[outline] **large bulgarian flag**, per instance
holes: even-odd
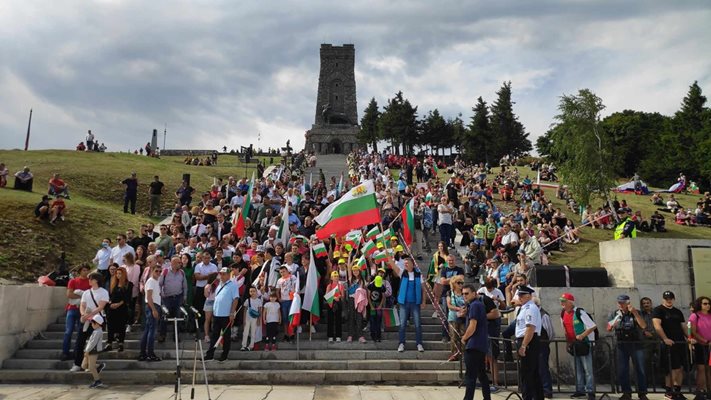
[[[412,244],[414,236],[414,198],[412,198],[405,206],[401,212],[402,221],[403,227],[403,238],[406,244],[409,246]]]
[[[316,233],[317,238],[322,240],[333,234],[338,235],[343,235],[353,229],[362,227],[369,224],[378,223],[380,220],[380,215],[375,196],[374,184],[372,180],[368,180],[354,187],[346,193],[337,201],[330,205],[314,219],[321,227]]]
[[[254,183],[254,171],[247,191],[245,199],[243,200],[243,204],[236,221],[233,222],[233,230],[236,235],[240,238],[244,238],[245,234],[245,227],[251,205],[251,200]]]
[[[304,301],[301,308],[310,312],[312,321],[315,325],[320,318],[320,303],[318,287],[318,271],[315,264],[315,258],[313,250],[312,248],[309,267],[306,278],[306,285],[304,291]]]

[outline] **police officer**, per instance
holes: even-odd
[[[636,228],[636,224],[629,218],[628,214],[628,210],[625,208],[619,208],[617,212],[620,222],[616,227],[614,233],[614,240],[617,240],[625,238],[636,238],[637,232]]]
[[[533,299],[534,290],[528,286],[523,285],[518,287],[516,294],[522,305],[516,320],[515,334],[521,368],[519,372],[522,377],[523,383],[523,400],[543,400],[544,398],[542,383],[538,368],[538,362],[540,350],[540,336],[542,325],[540,311]]]

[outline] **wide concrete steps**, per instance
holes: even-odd
[[[385,383],[399,385],[454,385],[460,383],[459,370],[414,370],[398,371],[376,370],[223,370],[208,369],[208,379],[211,384],[265,384],[272,385],[285,384],[289,385],[320,384],[378,384]],[[88,373],[73,373],[65,371],[49,369],[28,370],[4,369],[0,375],[0,383],[25,383],[86,384],[91,378]],[[175,371],[154,369],[144,370],[112,370],[108,367],[102,373],[102,382],[109,384],[125,384],[129,382],[134,385],[147,384],[172,384],[175,380]],[[192,369],[185,368],[181,375],[183,384],[189,384],[192,379]],[[202,373],[198,370],[196,381],[202,380]]]

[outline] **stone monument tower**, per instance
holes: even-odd
[[[345,44],[341,46],[333,46],[329,44],[322,44],[320,50],[320,69],[315,116],[315,121],[311,129],[306,132],[306,151],[313,151],[317,154],[347,154],[358,146],[356,136],[359,130],[357,111],[355,78],[354,73],[355,53],[354,44]]]

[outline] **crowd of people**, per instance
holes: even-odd
[[[515,166],[505,166],[495,175],[486,164],[472,164],[456,158],[449,167],[431,157],[394,159],[389,154],[355,151],[347,157],[347,174],[341,177],[305,176],[302,168],[279,167],[253,181],[228,177],[200,193],[186,181],[177,191],[172,218],[155,232],[151,223],[100,241],[93,264],[77,266],[67,288],[67,325],[61,359],[70,359],[72,331],[79,331],[74,347],[72,372],[85,369],[84,350],[89,348],[97,316],[105,319],[109,340],[97,350],[123,352],[126,332],[143,327],[139,361],[158,361],[154,342],[166,341],[168,332],[163,314],[179,315],[181,305],[198,311],[180,329],[198,334],[208,345],[207,359],[227,360],[233,341],[241,339],[241,351],[278,351],[279,343],[293,341],[296,331],[311,332],[321,328],[316,319],[325,319],[328,342],[380,342],[392,312],[399,316],[397,352],[406,352],[407,326],[414,325],[416,350],[425,352],[420,311],[425,303],[434,303],[436,318],[443,318],[442,341],[451,344],[450,362],[463,358],[467,366],[467,397],[473,396],[475,379],[481,379],[485,400],[498,388],[497,359],[519,355],[526,399],[553,396],[552,381],[548,368],[549,342],[556,337],[550,314],[540,307],[532,271],[580,241],[582,232],[567,212],[576,214],[577,208],[559,209],[528,176],[521,177]],[[692,334],[677,335],[672,323],[680,322],[676,313],[666,312],[674,295],[665,293],[662,304],[654,310],[643,300],[640,312],[630,306],[630,298],[621,296],[609,329],[617,334],[619,365],[635,359],[638,395],[644,400],[647,392],[641,377],[637,344],[626,346],[623,342],[651,341],[657,348],[660,340],[691,341],[704,351],[711,336],[708,311],[701,299]],[[353,187],[372,179],[381,221],[343,234],[318,240],[316,217]],[[577,372],[576,397],[594,397],[591,344],[596,338],[597,328],[588,314],[576,305],[572,293],[561,294],[561,320]],[[615,229],[615,238],[635,237],[637,226],[623,200],[591,214],[589,206],[582,213],[582,225]],[[318,299],[322,313],[313,316],[304,308],[299,326],[290,323],[291,305],[297,295],[303,303],[308,275],[318,270]],[[412,201],[414,213],[411,244],[405,242],[401,209]],[[669,398],[679,400],[677,372],[673,373],[668,384]],[[627,399],[630,393],[628,369],[618,378]],[[701,397],[706,391],[706,380],[699,387]],[[310,165],[317,163],[310,155],[305,158]],[[660,366],[669,365],[660,354]],[[214,354],[219,342],[222,353]],[[154,195],[163,194],[163,184]],[[556,196],[571,196],[558,190]],[[94,377],[100,383],[98,368]]]

